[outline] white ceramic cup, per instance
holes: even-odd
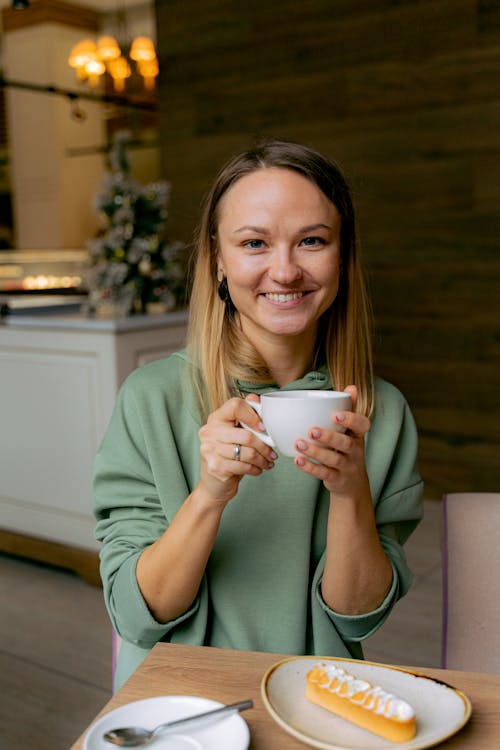
[[[246,401],[259,415],[266,429],[266,433],[255,431],[242,421],[242,426],[251,432],[264,442],[286,456],[295,456],[297,452],[294,446],[297,439],[302,438],[309,440],[308,433],[312,427],[318,427],[340,432],[345,432],[344,428],[333,421],[334,412],[352,410],[352,403],[350,395],[344,392],[321,390],[295,390],[274,392],[262,395],[260,403],[248,400]]]

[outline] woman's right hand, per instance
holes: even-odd
[[[229,400],[209,415],[207,422],[199,431],[201,463],[200,472],[200,485],[214,502],[226,504],[236,495],[240,481],[244,475],[258,476],[265,470],[272,469],[277,456],[272,449],[239,424],[244,422],[257,431],[262,431],[262,425],[256,412],[241,398],[236,397]],[[240,445],[240,455],[239,460],[235,448]],[[252,394],[249,398],[258,401],[258,397]]]

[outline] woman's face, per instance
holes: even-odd
[[[316,335],[318,320],[334,301],[338,291],[340,267],[340,216],[335,206],[314,183],[293,170],[272,167],[261,169],[239,179],[223,196],[219,208],[218,241],[219,248],[218,265],[226,277],[231,299],[239,314],[243,331],[254,345],[269,335],[304,337],[310,346]]]

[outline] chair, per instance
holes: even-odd
[[[122,642],[121,637],[117,633],[113,627],[112,629],[112,685],[114,690],[114,683],[116,668],[117,661]]]
[[[443,597],[442,664],[444,668],[471,671],[500,673],[500,493],[451,493],[443,496]]]

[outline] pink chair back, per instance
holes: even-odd
[[[122,641],[122,640],[113,627],[112,632],[112,685],[114,690],[114,681],[116,669],[117,660]]]
[[[500,493],[450,493],[443,497],[443,608],[442,667],[452,669],[470,671],[500,673]]]

